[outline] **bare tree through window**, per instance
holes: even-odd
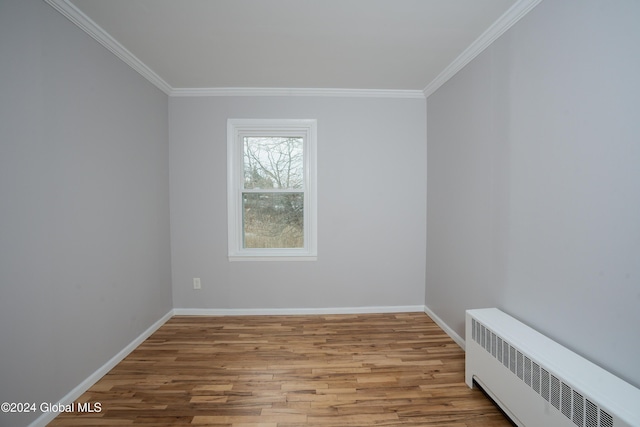
[[[244,173],[244,186],[243,199],[243,244],[245,248],[304,248],[304,192],[304,156],[303,137],[244,137],[243,155]]]

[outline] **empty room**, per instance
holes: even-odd
[[[0,0],[0,427],[104,425],[274,427],[313,426],[543,426],[640,427],[640,1],[629,0]]]

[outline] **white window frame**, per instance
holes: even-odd
[[[227,119],[227,161],[228,223],[228,256],[230,261],[317,261],[317,121],[313,119]],[[243,213],[242,194],[244,190],[244,163],[243,154],[245,136],[290,136],[303,138],[304,187],[301,191],[304,195],[303,227],[304,231],[304,248],[243,248]],[[272,190],[275,192],[287,190]]]

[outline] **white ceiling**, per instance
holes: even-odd
[[[82,26],[96,27],[86,32],[108,33],[100,36],[138,61],[172,90],[178,88],[327,88],[346,89],[423,90],[435,81],[456,59],[469,50],[488,29],[495,33],[495,24],[523,3],[538,3],[532,0],[213,0],[46,0],[74,11],[84,22]]]

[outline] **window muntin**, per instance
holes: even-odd
[[[262,260],[277,259],[316,260],[316,159],[316,120],[270,120],[228,119],[228,196],[229,218],[229,260]]]

